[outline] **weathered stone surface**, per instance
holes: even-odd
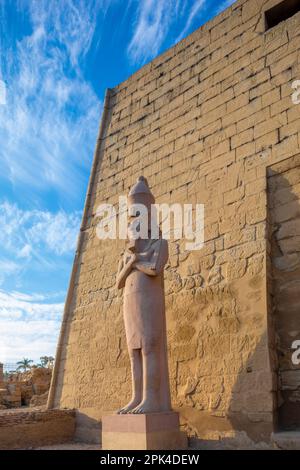
[[[45,392],[45,393],[38,395],[33,395],[30,400],[30,404],[29,402],[30,407],[35,407],[44,406],[47,404],[48,396],[48,391]]]
[[[52,368],[34,367],[32,369],[26,372],[22,372],[10,374],[8,378],[2,384],[2,390],[0,386],[0,402],[9,408],[14,407],[19,407],[23,405],[29,406],[33,396],[39,397],[38,396],[42,395],[45,397],[40,400],[41,404],[46,404],[48,392],[49,391],[52,374]],[[39,401],[37,397],[36,401]]]
[[[22,449],[39,447],[39,446],[59,443],[71,441],[73,439],[75,428],[75,412],[72,410],[43,410],[34,408],[25,410],[23,409],[0,411],[0,449]]]

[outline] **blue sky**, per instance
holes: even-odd
[[[54,355],[84,201],[105,90],[120,83],[146,63],[190,33],[231,4],[231,0],[0,0],[0,95],[0,166],[0,362],[14,362],[25,356],[36,360],[43,355]]]

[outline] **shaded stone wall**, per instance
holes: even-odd
[[[61,443],[70,441],[73,439],[75,427],[75,412],[71,410],[30,410],[25,411],[17,410],[0,411],[0,449],[19,449],[32,448],[44,445]]]
[[[268,440],[274,424],[277,392],[273,360],[269,345],[273,322],[268,313],[267,276],[267,187],[266,168],[272,164],[299,153],[300,108],[292,103],[292,81],[300,78],[300,13],[265,33],[263,9],[277,2],[241,0],[140,70],[111,91],[105,118],[105,134],[100,136],[81,234],[80,249],[76,257],[70,288],[50,405],[79,409],[78,432],[81,436],[87,428],[92,439],[100,439],[96,426],[103,413],[116,409],[130,398],[130,370],[123,325],[121,293],[115,289],[115,277],[120,253],[124,246],[124,241],[100,241],[96,235],[96,207],[103,202],[118,204],[118,195],[125,194],[141,173],[147,178],[158,203],[205,203],[205,247],[200,251],[186,252],[183,240],[170,243],[170,257],[165,276],[170,375],[173,406],[180,410],[182,423],[195,442],[229,436],[229,442],[242,436],[255,441]]]
[[[278,419],[280,427],[288,429],[298,429],[300,421],[300,366],[292,363],[292,356],[294,351],[292,347],[294,341],[300,338],[300,318],[299,314],[300,302],[300,189],[300,155],[290,158],[272,166],[269,170],[268,175],[270,221],[271,227],[270,233],[273,287],[272,292],[272,302],[275,334],[274,343],[278,360],[278,400],[279,412]]]

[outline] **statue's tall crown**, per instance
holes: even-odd
[[[142,195],[146,196],[149,201],[150,202],[154,204],[155,200],[153,195],[150,190],[149,187],[147,179],[143,176],[139,176],[139,177],[134,185],[130,190],[128,197],[131,199],[135,199],[136,200]]]

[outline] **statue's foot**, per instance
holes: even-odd
[[[136,399],[132,399],[128,404],[117,411],[117,414],[125,414],[131,412],[131,410],[137,407],[137,406],[140,402],[140,400]]]
[[[156,400],[144,399],[140,404],[130,411],[130,413],[134,414],[138,414],[153,413],[161,411],[161,409],[159,405]]]

